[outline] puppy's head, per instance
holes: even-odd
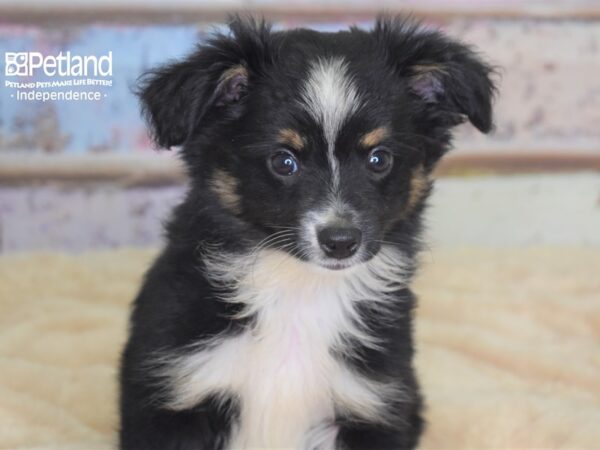
[[[140,91],[141,102],[159,147],[180,146],[195,190],[204,193],[202,208],[211,208],[227,221],[235,221],[256,237],[255,245],[277,247],[297,257],[330,269],[342,269],[364,261],[376,254],[384,243],[406,242],[416,232],[419,214],[430,187],[429,175],[436,162],[449,148],[451,127],[467,120],[484,133],[492,128],[491,106],[494,89],[490,76],[491,69],[467,47],[440,34],[399,18],[380,17],[372,31],[353,29],[337,33],[321,33],[309,30],[274,32],[263,22],[233,19],[229,35],[217,35],[183,61],[154,70],[143,79]]]

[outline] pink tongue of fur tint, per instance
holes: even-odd
[[[297,325],[293,324],[291,332],[289,338],[289,342],[287,347],[287,351],[281,361],[280,368],[291,364],[298,358],[294,358],[300,353],[300,338],[298,330]]]

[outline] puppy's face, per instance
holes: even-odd
[[[466,47],[401,20],[380,18],[372,32],[354,30],[332,34],[303,30],[273,33],[263,24],[234,21],[231,36],[218,36],[184,61],[152,72],[141,87],[141,98],[158,143],[166,147],[181,145],[195,189],[204,193],[203,201],[225,220],[237,223],[246,238],[252,237],[252,246],[275,247],[328,269],[343,269],[369,259],[386,243],[394,244],[413,237],[423,202],[430,189],[429,174],[440,156],[448,149],[451,127],[467,119],[485,133],[491,128],[491,101],[493,86],[489,78],[490,70]]]

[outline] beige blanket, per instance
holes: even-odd
[[[600,251],[556,247],[552,249],[500,250],[467,249],[431,251],[423,255],[423,271],[414,288],[421,298],[417,321],[418,351],[417,365],[428,405],[426,414],[429,425],[421,447],[429,449],[541,448],[600,449]],[[138,250],[123,250],[74,256],[47,254],[4,256],[0,258],[0,449],[111,449],[116,443],[116,366],[125,335],[127,307],[154,252]]]

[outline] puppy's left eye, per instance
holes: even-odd
[[[367,167],[373,172],[378,174],[382,174],[390,170],[392,166],[393,162],[393,156],[388,150],[383,147],[375,147],[369,154],[367,160]]]
[[[282,150],[272,155],[269,160],[269,165],[272,171],[276,174],[280,176],[289,176],[294,174],[298,171],[299,165],[297,160],[291,152]]]

